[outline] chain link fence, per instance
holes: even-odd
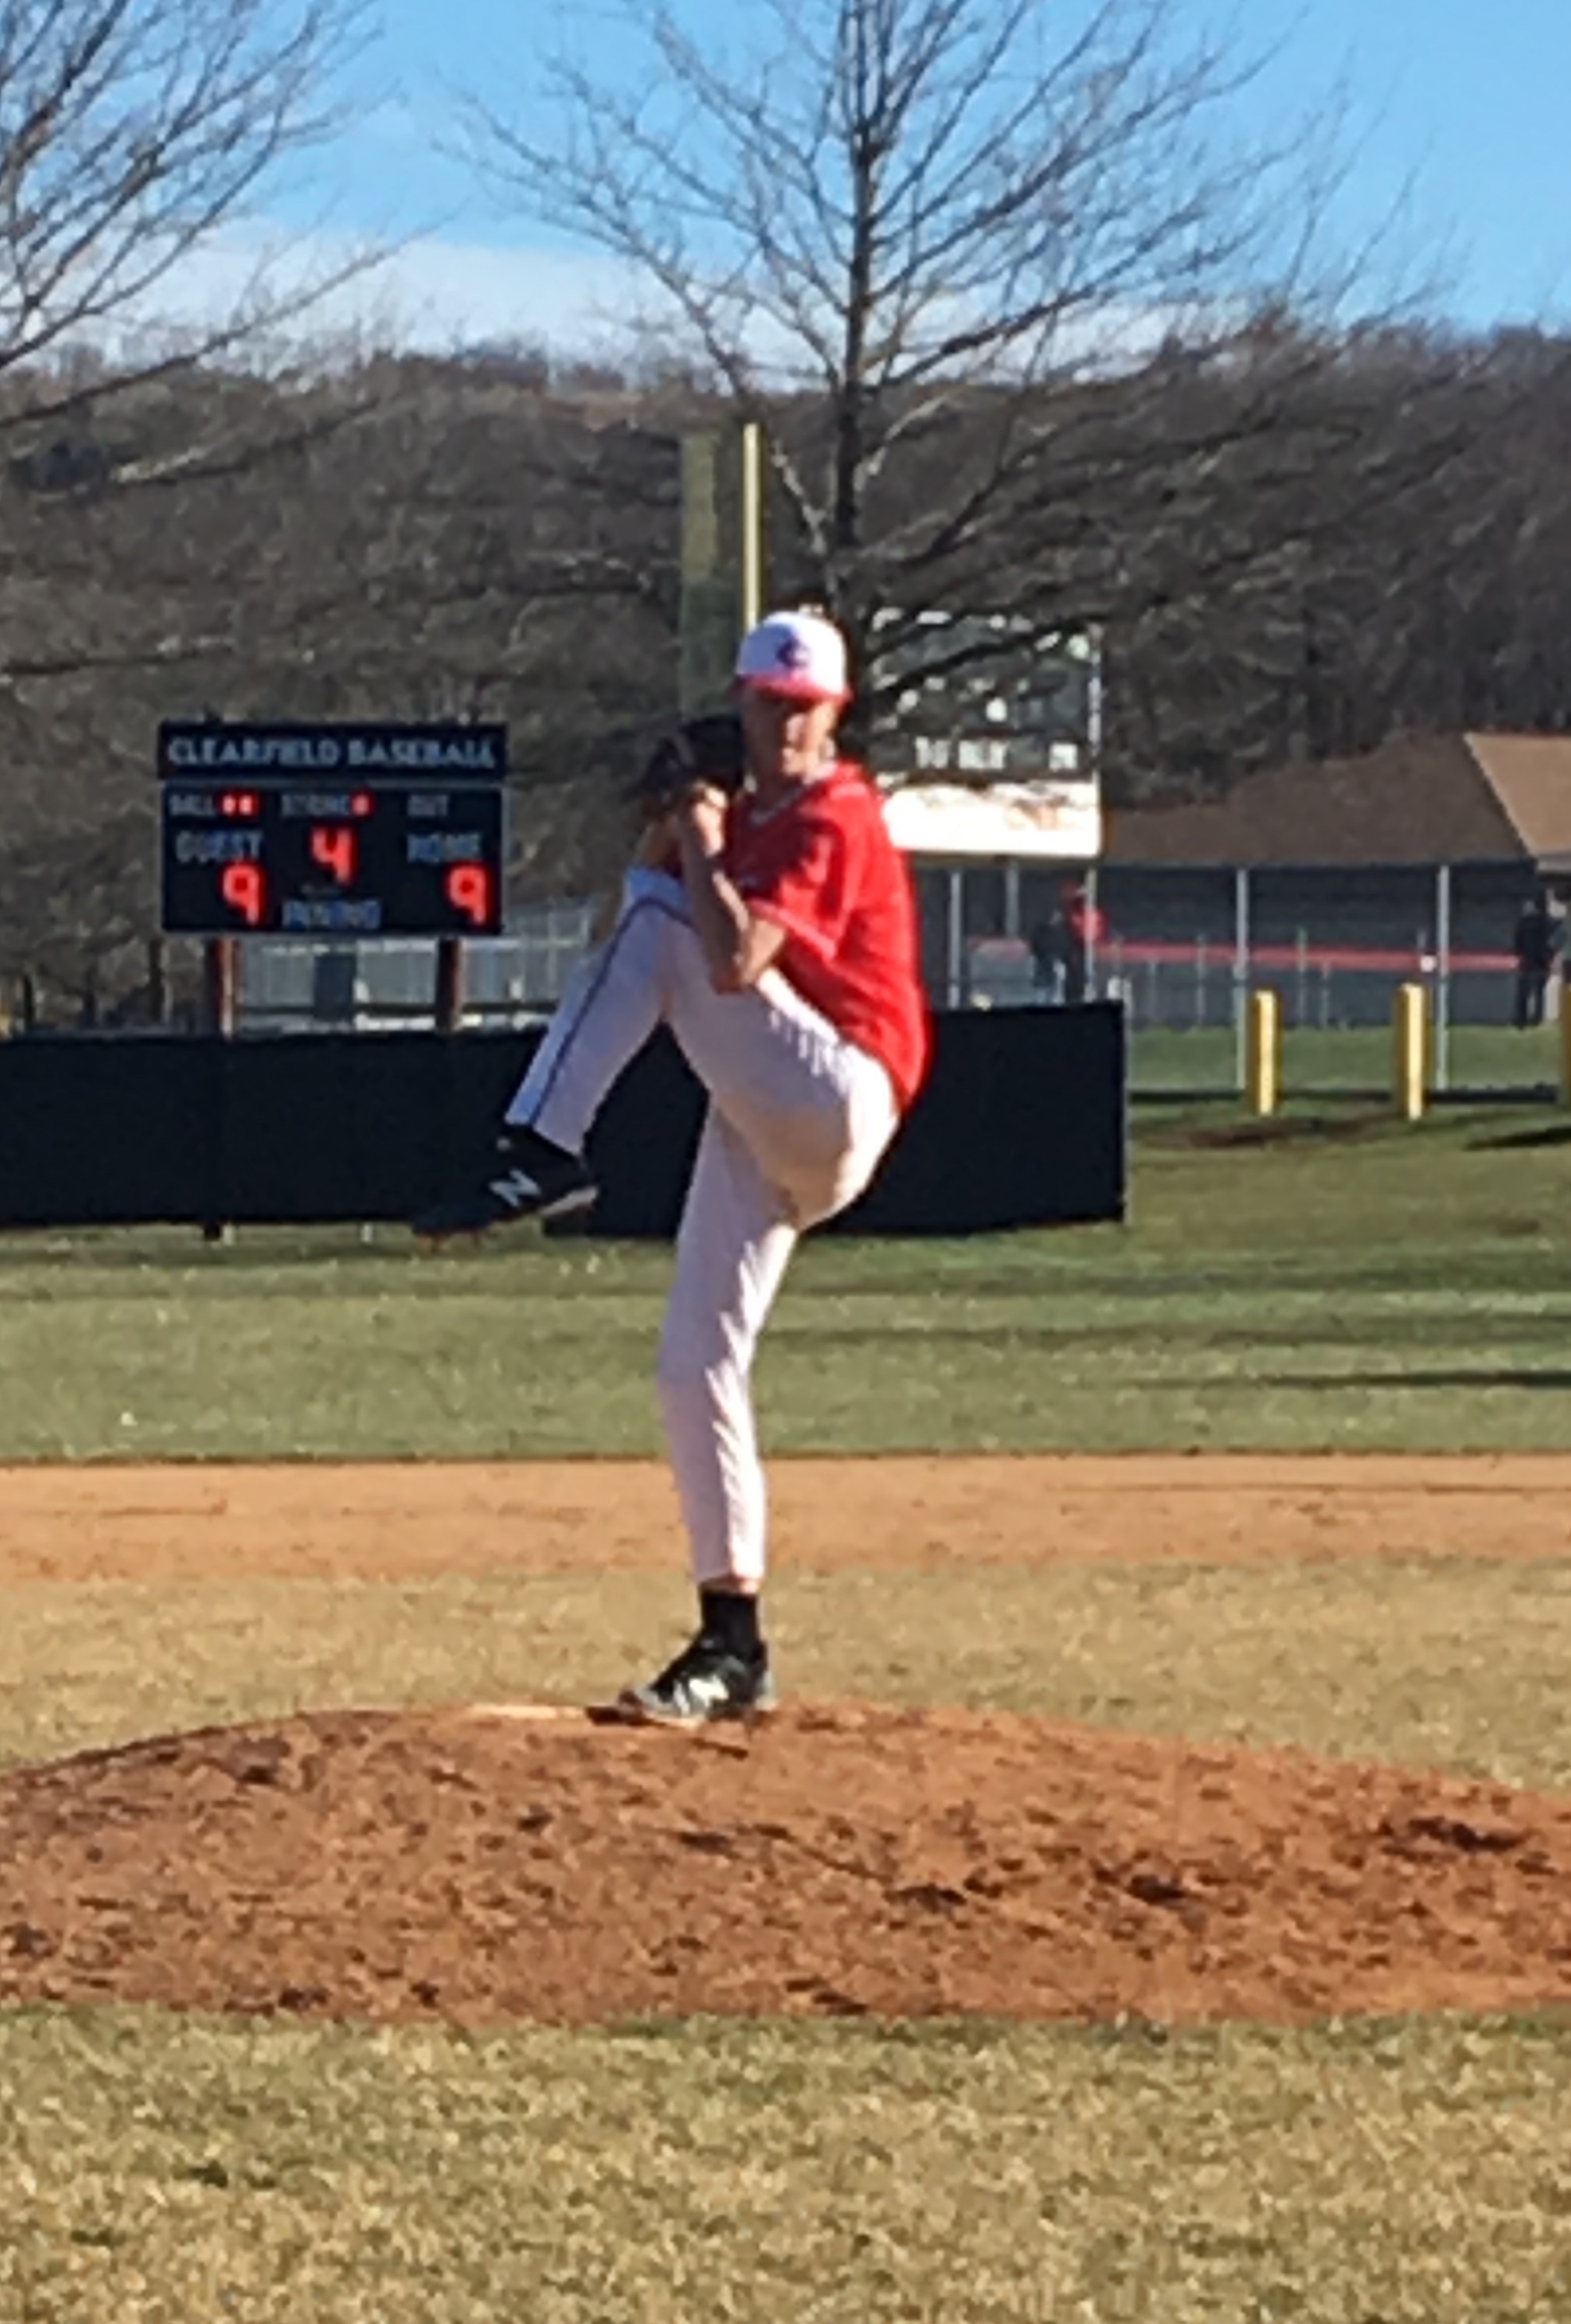
[[[1558,972],[1525,989],[1512,941],[1517,916],[1535,885],[1530,869],[1509,864],[1261,870],[1112,866],[1075,873],[1020,867],[926,868],[920,876],[928,988],[947,1006],[990,1008],[1059,1004],[1075,993],[1119,999],[1126,1012],[1133,1090],[1149,1095],[1223,1094],[1243,1089],[1245,1012],[1250,990],[1270,987],[1282,1002],[1284,1081],[1291,1093],[1377,1093],[1390,1087],[1392,1010],[1399,987],[1417,981],[1427,989],[1433,1035],[1431,1084],[1438,1093],[1548,1094],[1560,1084],[1562,983]],[[1069,970],[1061,943],[1066,904],[1078,890],[1089,901],[1089,935]]]
[[[1138,1095],[1225,1094],[1243,1087],[1243,1021],[1250,989],[1269,985],[1282,1003],[1284,1082],[1290,1092],[1382,1092],[1390,1085],[1392,1012],[1398,987],[1417,980],[1428,989],[1434,1035],[1433,1084],[1441,1093],[1546,1093],[1559,1085],[1562,982],[1557,973],[1543,984],[1540,1021],[1519,1027],[1523,995],[1511,933],[1531,881],[1520,867],[1494,865],[1252,872],[1105,866],[1098,870],[977,863],[916,868],[925,980],[935,1008],[1052,1007],[1072,998],[1061,941],[1066,898],[1077,890],[1092,903],[1089,934],[1072,973],[1088,997],[1117,998],[1126,1010],[1132,1087]],[[269,941],[242,944],[241,1023],[259,1030],[425,1028],[434,1025],[436,945],[417,940],[326,947]],[[593,936],[594,905],[571,899],[516,911],[506,936],[464,945],[464,1023],[473,1027],[523,1025],[549,1013]]]

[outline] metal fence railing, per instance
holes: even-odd
[[[241,942],[240,1023],[253,1030],[429,1029],[435,1023],[436,948],[435,941],[411,939],[325,945],[270,940]],[[506,937],[467,940],[464,945],[463,1022],[473,1027],[526,1024],[550,1011],[591,943],[594,906],[575,899],[527,908],[511,915]]]

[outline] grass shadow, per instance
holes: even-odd
[[[1571,1389],[1571,1369],[1530,1369],[1520,1367],[1455,1367],[1387,1372],[1344,1372],[1332,1375],[1264,1374],[1256,1376],[1254,1385],[1265,1388],[1339,1393],[1350,1388],[1409,1389],[1491,1388],[1499,1388],[1564,1391]]]
[[[1469,1151],[1505,1151],[1551,1148],[1571,1144],[1571,1120],[1520,1130],[1502,1131],[1469,1141]]]
[[[1343,1145],[1373,1138],[1392,1128],[1396,1120],[1389,1103],[1376,1107],[1329,1112],[1286,1113],[1266,1118],[1252,1116],[1218,1122],[1187,1120],[1164,1122],[1158,1126],[1144,1121],[1137,1122],[1137,1135],[1144,1145],[1170,1150],[1220,1151],[1326,1144]]]

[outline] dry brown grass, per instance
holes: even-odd
[[[1323,1752],[1485,1775],[1546,1789],[1571,1789],[1571,1735],[1563,1714],[1571,1655],[1571,1565],[1447,1562],[1428,1564],[1342,1561],[1291,1566],[987,1568],[781,1577],[771,1603],[784,1678],[794,1692],[914,1702],[962,1702],[1200,1738],[1295,1744]],[[312,1706],[599,1696],[682,1634],[689,1602],[678,1575],[493,1576],[390,1583],[308,1582],[14,1587],[0,1591],[0,1758],[41,1759],[87,1744]]]
[[[1552,2024],[1423,2021],[1282,2034],[1240,2027],[1171,2040],[1059,2028],[718,2024],[569,2035],[527,2029],[493,2040],[103,2014],[0,2014],[0,2324],[478,2324],[506,2316],[549,2324],[1554,2324],[1571,2310],[1571,2028]],[[1571,1637],[1571,1570],[1560,1565],[1336,1563],[1291,1567],[951,1569],[782,1580],[776,1624],[792,1683],[810,1692],[993,1703],[1143,1727],[1279,1740],[1571,1786],[1562,1702]],[[676,1576],[493,1577],[404,1583],[24,1586],[0,1592],[0,1750],[35,1758],[91,1741],[311,1703],[583,1693],[640,1662],[686,1618]]]
[[[1570,2311],[1571,2039],[1552,2024],[1434,2022],[1272,2034],[1245,2028],[1160,2043],[1109,2032],[715,2024],[574,2036],[533,2030],[483,2042],[102,2015],[86,2019],[24,2014],[0,2020],[0,2316],[6,2324],[275,2324],[285,2316],[309,2324],[1178,2324],[1289,2318],[1312,2324],[1552,2324]]]

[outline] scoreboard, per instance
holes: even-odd
[[[161,926],[168,935],[366,937],[405,936],[482,936],[501,933],[504,901],[506,729],[495,724],[354,723],[249,724],[168,721],[159,731],[158,764],[161,798]]]

